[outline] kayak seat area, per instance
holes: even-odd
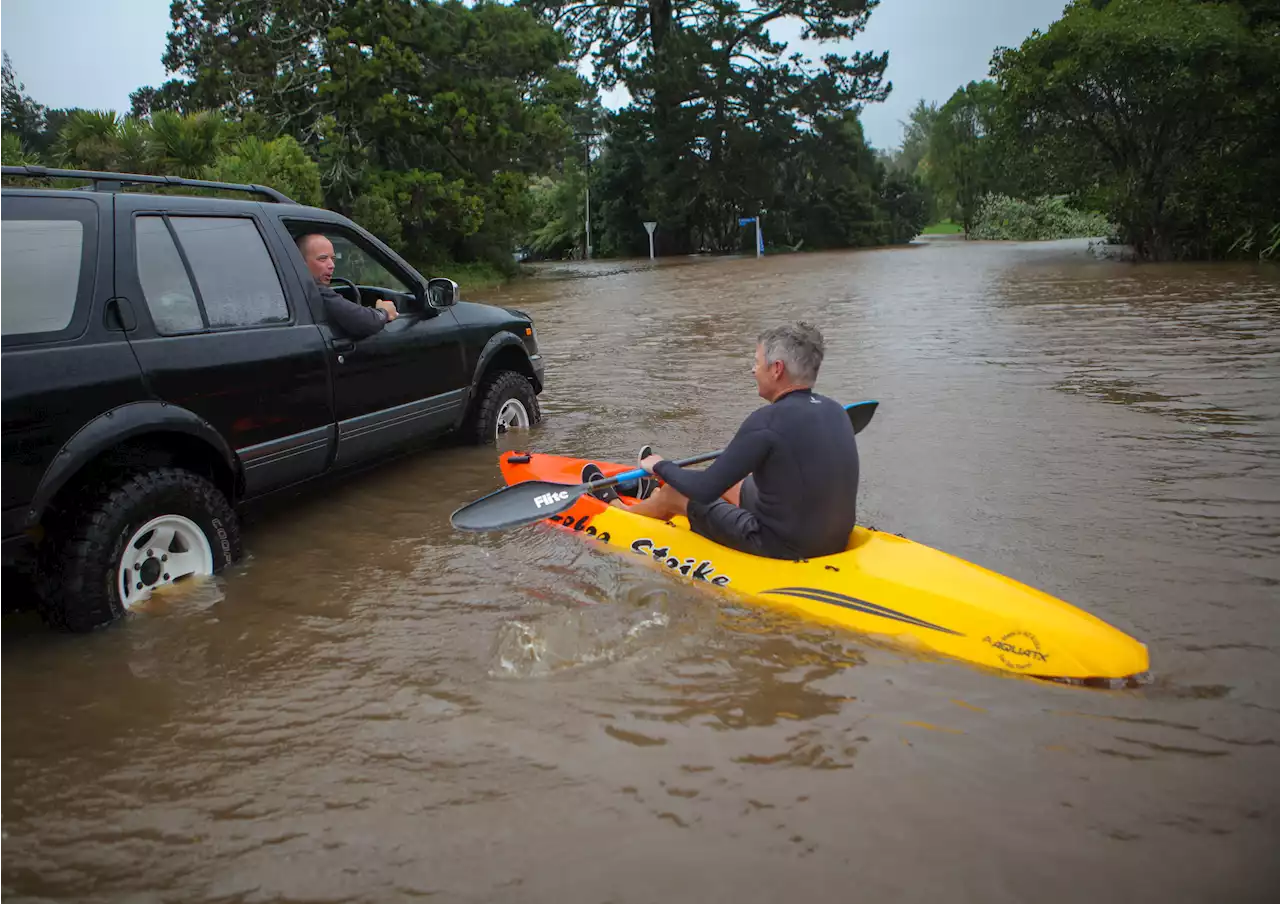
[[[857,526],[850,536],[844,552],[850,552],[866,545],[875,537],[876,532],[868,528]],[[691,530],[689,522],[686,516],[676,515],[668,522],[674,527],[681,530]]]
[[[865,527],[857,526],[851,534],[845,551],[848,552],[859,548],[867,544],[874,537],[875,532]]]

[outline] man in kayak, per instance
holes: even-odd
[[[812,558],[844,551],[855,524],[859,463],[854,431],[846,410],[837,402],[812,391],[825,352],[822,333],[811,324],[800,322],[767,330],[758,337],[753,371],[760,396],[770,402],[747,417],[722,455],[704,470],[682,468],[642,449],[640,466],[665,481],[653,494],[626,508],[630,512],[663,520],[685,514],[694,532],[722,545],[760,556],[784,559]],[[608,490],[610,504],[622,506]]]

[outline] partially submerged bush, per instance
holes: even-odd
[[[975,239],[1029,241],[1087,237],[1103,237],[1112,235],[1116,229],[1102,214],[1078,211],[1068,206],[1064,197],[1042,196],[1029,202],[999,194],[989,194],[981,202],[970,237]]]

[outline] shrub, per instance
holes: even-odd
[[[975,239],[996,240],[1031,241],[1070,238],[1110,236],[1116,229],[1102,214],[1078,211],[1068,206],[1064,197],[1043,196],[1030,201],[1026,201],[998,194],[988,194],[981,202],[970,237]]]

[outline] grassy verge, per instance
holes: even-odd
[[[418,269],[429,278],[438,277],[448,277],[458,283],[465,299],[470,291],[495,288],[504,285],[512,279],[519,272],[506,273],[493,264],[486,262],[471,262],[467,263],[445,262]]]
[[[927,226],[923,229],[922,234],[929,235],[941,235],[962,234],[964,230],[961,224],[958,224],[949,219]]]

